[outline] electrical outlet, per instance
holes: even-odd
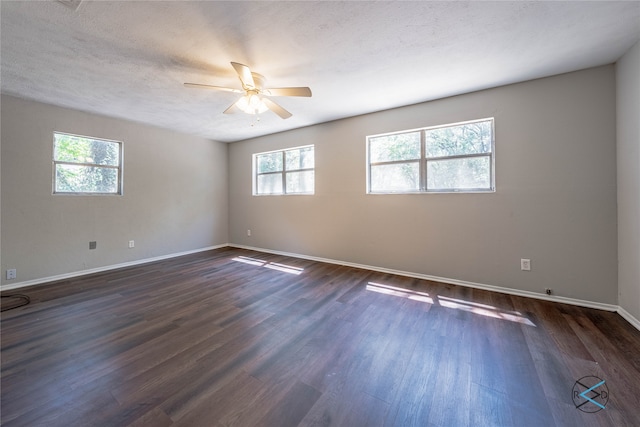
[[[545,288],[545,292],[547,295],[551,295],[552,293],[552,289],[550,288]]]
[[[135,246],[135,242],[134,240],[130,240],[128,243],[128,247],[130,248],[134,248]]]
[[[529,259],[521,259],[521,270],[524,271],[530,271],[531,269],[531,260]]]
[[[7,269],[6,272],[6,278],[7,280],[11,280],[16,279],[17,275],[17,270],[15,269]]]
[[[251,236],[251,230],[249,229],[247,229],[247,236]]]

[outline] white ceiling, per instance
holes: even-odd
[[[229,142],[361,114],[615,62],[640,38],[640,1],[501,2],[345,2],[95,1],[83,0],[76,9],[55,1],[1,1],[1,87],[2,93],[150,124]],[[221,113],[239,97],[232,93],[184,88],[184,81],[241,88],[230,61],[243,63],[267,77],[267,86],[310,86],[313,98],[276,98],[294,116],[284,121],[271,112],[262,113],[260,121],[252,127],[252,115]]]

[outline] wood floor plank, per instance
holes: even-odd
[[[249,405],[254,402],[259,389],[263,388],[263,383],[259,380],[243,371],[241,371],[228,382],[219,388],[207,393],[203,393],[198,397],[198,401],[187,411],[180,414],[175,413],[173,417],[176,426],[187,426],[210,425],[226,416],[230,418],[236,417],[242,415],[237,413],[237,402],[242,401]]]
[[[317,400],[322,393],[302,382],[297,381],[293,386],[269,411],[255,426],[271,427],[272,426],[293,427],[297,426]]]
[[[148,426],[159,427],[168,427],[176,424],[158,407],[154,407],[153,409],[145,413],[131,423],[126,426],[129,427],[144,427]],[[205,425],[204,423],[200,425]]]
[[[433,333],[433,331],[425,328],[419,336],[418,344],[410,359],[405,373],[396,396],[391,404],[384,426],[422,426],[427,425],[434,395],[440,392],[435,386],[443,354],[445,338]],[[435,310],[429,314],[444,315],[443,311]]]
[[[595,375],[607,382],[610,393],[611,409],[615,410],[617,418],[624,420],[623,424],[634,425],[640,418],[640,396],[637,391],[640,386],[640,373],[634,369],[635,363],[617,351],[615,346],[602,331],[596,327],[587,315],[568,317],[567,321],[592,354],[598,369],[584,375]],[[600,417],[612,415],[613,410],[595,414]]]
[[[234,248],[224,248],[27,288],[20,291],[31,296],[31,304],[1,313],[0,425],[6,426],[256,426],[536,426],[633,426],[640,417],[640,332],[613,313],[360,269]],[[587,374],[605,378],[611,392],[608,405],[593,415],[576,409],[571,392],[574,381]]]

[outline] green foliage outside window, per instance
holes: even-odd
[[[464,155],[484,153],[490,153],[492,144],[492,121],[483,121],[454,126],[444,127],[426,130],[426,156],[432,158],[459,155]]]
[[[61,193],[121,194],[121,152],[122,146],[120,142],[96,139],[60,133],[54,133],[54,166],[55,170],[54,183],[54,193]]]
[[[493,175],[493,118],[471,122],[370,137],[368,138],[369,170],[369,193],[409,193],[439,191],[490,191],[494,190]]]
[[[286,150],[254,154],[255,172],[254,176],[255,184],[254,195],[308,194],[313,194],[315,178],[314,146],[306,146]]]

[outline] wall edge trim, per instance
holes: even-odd
[[[636,318],[626,310],[623,307],[619,306],[617,310],[617,313],[622,317],[629,323],[637,329],[640,330],[640,320]]]
[[[326,258],[256,247],[229,243],[225,243],[192,250],[178,252],[164,255],[84,270],[36,279],[0,286],[1,292],[33,286],[87,275],[122,268],[139,265],[206,251],[230,247],[280,255],[345,266],[398,275],[408,277],[434,281],[513,295],[567,304],[613,312],[617,312],[620,316],[637,329],[640,330],[640,321],[620,306],[578,299],[556,296],[549,296],[544,294],[467,281],[398,270]]]
[[[533,292],[467,281],[398,270],[337,260],[287,252],[255,247],[229,243],[230,247],[287,256],[321,262],[340,265],[415,278],[480,289],[513,295],[579,306],[613,312],[619,312],[620,306],[616,305],[559,296],[549,295]]]
[[[5,291],[33,286],[87,275],[122,268],[144,264],[182,256],[231,246],[225,242],[224,244],[210,246],[202,248],[174,253],[148,258],[147,258],[94,268],[35,279],[0,286],[0,291]]]

